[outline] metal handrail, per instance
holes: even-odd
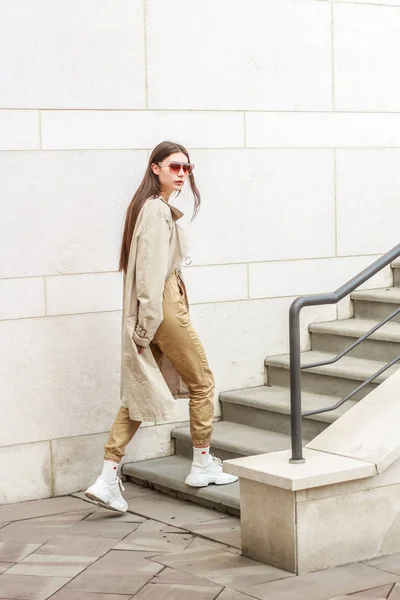
[[[302,440],[301,384],[300,343],[300,312],[304,307],[331,304],[336,304],[400,256],[400,243],[388,252],[332,293],[310,295],[297,298],[291,305],[289,313],[290,364],[290,393],[291,415],[291,432],[292,454],[291,463],[297,464],[305,462],[303,455]],[[363,388],[368,383],[364,381]],[[375,374],[374,379],[379,375]]]

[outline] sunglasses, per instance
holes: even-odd
[[[193,170],[195,165],[193,164],[187,163],[173,162],[175,161],[171,162],[167,165],[161,165],[159,162],[158,164],[161,168],[165,167],[169,167],[169,172],[175,174],[179,174],[180,170],[182,169],[185,175],[189,175],[191,174]]]

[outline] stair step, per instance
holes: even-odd
[[[385,362],[346,356],[334,364],[317,367],[302,371],[302,389],[307,392],[322,393],[343,397],[350,392],[384,366]],[[268,384],[289,387],[290,383],[290,355],[271,356],[265,360],[267,371]],[[380,383],[384,381],[392,374],[396,372],[400,365],[398,364],[391,367],[358,393],[352,400],[358,400],[365,396]],[[304,365],[334,358],[336,354],[316,351],[310,351],[301,354],[301,364]]]
[[[354,300],[362,300],[372,302],[380,302],[398,304],[400,305],[400,289],[393,287],[389,288],[385,288],[366,290],[362,290],[356,291],[351,294],[351,298]]]
[[[393,275],[393,282],[394,286],[400,287],[400,259],[395,259],[397,260],[392,263]]]
[[[211,442],[211,451],[223,460],[240,457],[279,451],[289,449],[291,444],[289,435],[233,422],[225,421],[221,421],[214,424],[214,429]],[[191,458],[193,450],[189,427],[183,427],[172,430],[172,436],[176,441],[176,454],[185,456]],[[303,444],[305,445],[309,442],[304,440]]]
[[[363,290],[352,293],[351,298],[354,304],[354,314],[355,318],[380,321],[390,315],[396,309],[396,305],[400,305],[400,287],[393,287],[371,290]],[[400,314],[393,318],[393,322],[400,323]]]
[[[189,500],[198,504],[215,508],[218,510],[232,514],[238,515],[240,507],[239,492],[239,482],[221,486],[213,485],[203,488],[195,488],[185,485],[185,479],[190,470],[191,459],[181,456],[171,456],[165,458],[161,458],[132,463],[124,463],[122,470],[127,477],[137,483],[147,485],[170,495]]]
[[[315,323],[310,325],[310,330],[312,334],[312,347],[314,351],[327,352],[337,354],[346,349],[357,339],[361,337],[379,323],[376,321],[362,319],[349,319],[322,323]],[[393,358],[400,355],[400,323],[394,322],[388,322],[348,354],[350,356],[388,362]]]
[[[224,392],[218,396],[221,402],[222,416],[224,420],[258,428],[269,430],[290,435],[290,391],[288,387],[271,386],[261,386]],[[312,439],[348,410],[353,407],[356,402],[352,400],[334,411],[303,418],[302,423],[303,436],[308,439]],[[333,396],[302,392],[302,412],[331,406],[337,403],[340,398]]]

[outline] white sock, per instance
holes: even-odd
[[[205,448],[199,448],[193,447],[193,462],[202,466],[206,466],[209,462],[210,460],[210,456],[209,452],[210,450],[210,446],[209,446]]]
[[[107,460],[104,461],[103,469],[101,474],[101,478],[107,482],[109,484],[115,483],[116,479],[117,479],[118,469],[119,463],[113,461]]]

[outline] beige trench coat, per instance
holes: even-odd
[[[122,325],[121,370],[121,405],[128,408],[131,420],[148,422],[167,421],[174,418],[174,397],[154,358],[149,345],[163,319],[163,293],[165,280],[175,269],[179,270],[188,250],[186,232],[175,222],[183,215],[178,209],[171,206],[160,197],[148,199],[138,216],[131,244],[127,272],[124,279]],[[135,343],[144,346],[144,351],[139,355]]]

